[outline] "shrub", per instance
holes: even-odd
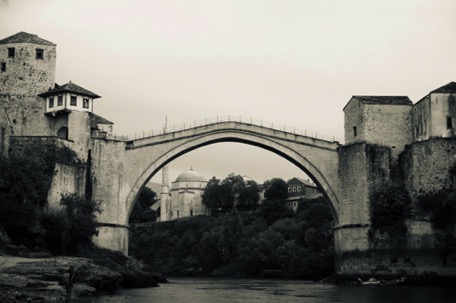
[[[410,215],[410,198],[406,190],[401,186],[393,184],[386,184],[379,189],[373,196],[373,202],[371,210],[371,221],[372,227],[382,233],[388,233],[390,236],[395,234],[398,235],[402,235],[406,233],[405,219]]]
[[[41,218],[41,223],[45,230],[45,237],[48,249],[52,252],[60,254],[72,254],[80,252],[93,247],[91,239],[97,232],[96,214],[101,212],[98,202],[89,200],[74,194],[63,195],[60,204],[65,207],[59,212],[44,214]]]

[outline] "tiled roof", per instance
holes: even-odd
[[[413,104],[411,100],[406,96],[360,96],[357,95],[352,97],[355,98],[361,102],[367,104],[376,104],[395,105],[411,105]]]
[[[114,123],[100,116],[93,113],[90,113],[90,124],[92,128],[96,128],[98,124],[114,124]]]
[[[8,37],[4,39],[0,40],[0,44],[15,43],[32,43],[36,44],[52,46],[56,46],[56,44],[38,37],[39,36],[31,34],[24,32],[20,32],[16,34]]]
[[[43,97],[44,97],[57,94],[59,93],[68,92],[77,94],[87,96],[94,98],[98,98],[101,96],[99,96],[94,93],[79,86],[75,84],[70,81],[69,83],[59,86],[58,87],[57,84],[55,88],[43,93],[38,96]]]
[[[303,184],[309,187],[314,187],[316,188],[317,186],[315,184],[308,180],[300,178],[294,177],[290,179],[286,182],[287,184],[293,180],[297,180]]]
[[[441,87],[436,89],[436,90],[431,91],[431,93],[456,93],[456,82],[451,82]]]
[[[295,178],[307,186],[312,187],[317,187],[317,186],[308,180],[307,180],[300,178]]]

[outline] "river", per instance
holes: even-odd
[[[352,303],[356,302],[365,303],[402,303],[407,302],[420,303],[437,302],[441,303],[450,302],[456,302],[456,289],[452,288],[392,286],[346,286],[314,283],[309,281],[281,280],[239,279],[215,278],[169,278],[170,283],[163,284],[156,288],[134,289],[122,290],[114,295],[102,297],[100,303],[121,303],[128,302],[143,303],[147,302],[162,303],[234,303],[238,302],[247,303],[316,303],[331,302]]]

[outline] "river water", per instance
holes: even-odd
[[[239,302],[246,303],[293,303],[297,302],[314,303],[332,302],[353,303],[402,303],[407,302],[420,303],[437,302],[442,303],[449,302],[456,303],[456,289],[452,288],[389,286],[346,286],[314,283],[309,281],[281,280],[236,279],[218,278],[169,278],[170,283],[163,284],[159,287],[153,288],[121,290],[114,295],[103,297],[100,302],[105,303],[144,302],[165,303],[233,303]]]

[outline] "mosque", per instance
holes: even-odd
[[[202,202],[202,196],[207,185],[208,181],[202,174],[192,169],[183,172],[177,177],[175,181],[171,183],[171,188],[169,185],[169,169],[166,165],[162,170],[162,184],[160,204],[160,221],[166,221],[186,217],[201,215],[210,215],[210,209],[205,206]]]

